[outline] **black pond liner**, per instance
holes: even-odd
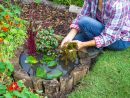
[[[75,62],[71,63],[70,61],[67,66],[66,64],[65,66],[64,62],[59,59],[60,57],[61,56],[57,56],[56,61],[58,62],[57,66],[56,66],[52,68],[50,68],[46,65],[39,62],[38,63],[34,64],[31,64],[25,63],[26,58],[28,55],[28,54],[24,52],[23,51],[20,55],[19,61],[20,65],[23,69],[23,70],[27,72],[29,76],[36,76],[36,71],[37,67],[39,67],[44,68],[47,72],[48,73],[52,72],[57,69],[61,71],[63,73],[62,76],[64,76],[70,74],[70,73],[74,68],[76,66],[79,64],[79,59],[77,58]],[[40,61],[43,56],[44,58],[44,55],[40,54],[36,54],[36,57],[38,61]]]

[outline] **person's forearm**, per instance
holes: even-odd
[[[69,36],[71,40],[74,38],[78,31],[77,29],[71,29],[71,30],[68,34],[67,36]]]
[[[82,42],[83,47],[87,47],[96,46],[96,41],[94,40],[89,40],[91,41]]]

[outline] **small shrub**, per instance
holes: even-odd
[[[51,28],[47,29],[43,29],[39,32],[38,33],[36,37],[36,42],[37,50],[40,51],[45,52],[50,50],[55,49],[58,47],[58,41],[56,37],[55,38],[54,30]]]

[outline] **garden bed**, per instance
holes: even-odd
[[[34,72],[36,71],[31,69],[30,65],[28,65],[22,62],[25,62],[25,58],[27,57],[27,53],[26,50],[27,46],[25,45],[24,47],[19,48],[16,52],[17,55],[16,56],[12,61],[15,66],[15,70],[13,74],[15,81],[20,80],[25,80],[25,84],[26,86],[36,91],[33,92],[41,92],[40,94],[44,96],[46,96],[46,95],[50,98],[65,98],[65,95],[70,92],[79,81],[89,70],[90,66],[92,62],[96,57],[91,57],[89,56],[87,51],[83,52],[84,51],[79,51],[77,52],[78,58],[78,63],[72,65],[72,67],[71,68],[68,64],[68,67],[65,68],[69,69],[67,72],[63,73],[60,77],[52,79],[46,79],[37,77],[36,78],[34,74],[37,74]],[[76,14],[68,13],[70,12],[66,11],[46,6],[48,5],[41,4],[38,6],[34,4],[33,7],[37,8],[35,10],[34,8],[35,14],[34,13],[36,25],[37,24],[41,24],[42,26],[42,28],[46,28],[51,27],[54,29],[55,33],[56,34],[64,36],[69,32],[69,26],[74,17],[76,17]],[[29,21],[30,15],[29,13],[31,8],[29,4],[24,4],[26,5],[22,5],[23,10],[22,8],[23,13],[21,15],[22,18]],[[61,67],[61,65],[59,65],[57,66]],[[39,35],[41,33],[40,31]],[[64,71],[64,70],[65,69],[61,70]],[[24,43],[26,44],[26,42]],[[63,64],[62,66],[64,66]],[[70,67],[70,69],[68,68]],[[47,67],[46,69],[48,69]],[[28,40],[27,41],[28,43]]]
[[[52,80],[48,80],[40,78],[38,78],[28,74],[18,63],[16,65],[16,62],[18,62],[18,60],[14,62],[15,68],[14,75],[13,73],[14,78],[16,81],[21,80],[25,80],[25,84],[26,86],[39,91],[40,90],[41,90],[44,92],[42,93],[45,97],[46,94],[49,98],[65,98],[65,94],[69,93],[84,75],[86,75],[86,74],[89,70],[91,63],[92,58],[89,57],[88,54],[80,51],[79,53],[78,51],[79,61],[80,61],[78,65],[77,64],[70,73],[63,76],[60,76],[62,77],[56,79],[56,78]],[[13,59],[15,60],[20,57],[20,54],[19,53],[18,55]],[[23,51],[21,47],[19,51],[19,52],[20,53],[21,50]]]

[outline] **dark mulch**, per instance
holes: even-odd
[[[21,13],[22,18],[27,19],[25,20],[29,20],[30,16],[29,12],[30,12],[31,7],[33,7],[35,15],[34,20],[39,21],[43,22],[42,23],[43,28],[50,27],[52,27],[55,31],[56,34],[59,34],[65,36],[69,31],[69,27],[72,21],[76,16],[76,14],[68,12],[69,11],[65,11],[50,7],[46,5],[42,4],[38,5],[38,6],[35,4],[32,5],[34,6],[30,5],[22,5],[23,10],[22,11],[22,15]]]

